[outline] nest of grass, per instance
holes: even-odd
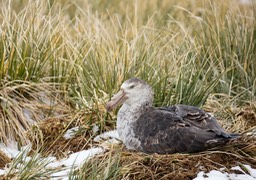
[[[238,106],[231,106],[230,97],[227,96],[222,94],[223,95],[217,94],[222,97],[221,98],[215,97],[218,95],[211,95],[207,100],[203,108],[205,110],[214,114],[221,125],[230,132],[243,133],[250,131],[254,128],[256,127],[256,102],[250,102],[246,103],[242,106],[236,107]]]
[[[217,150],[211,150],[199,153],[189,154],[170,154],[166,155],[152,154],[151,155],[139,152],[129,151],[124,147],[116,147],[105,154],[101,154],[84,165],[84,167],[77,172],[82,178],[91,178],[91,175],[96,168],[98,170],[97,177],[101,178],[106,176],[110,178],[119,177],[116,179],[137,179],[135,180],[156,179],[158,180],[165,179],[179,180],[184,179],[193,179],[201,171],[208,172],[212,170],[216,170],[231,173],[241,173],[241,172],[229,169],[232,167],[239,166],[246,172],[247,172],[243,165],[243,164],[247,164],[256,169],[256,144],[255,142],[256,138],[252,136],[248,136],[233,141],[222,147]],[[111,170],[110,166],[117,168]],[[110,174],[106,175],[106,170]]]
[[[60,118],[51,118],[44,120],[31,128],[27,133],[28,138],[32,144],[32,149],[30,153],[36,152],[40,152],[44,156],[52,155],[59,159],[65,157],[69,154],[90,148],[92,145],[92,139],[96,136],[98,132],[93,132],[93,128],[96,124],[99,128],[104,127],[103,131],[106,131],[110,129],[113,129],[114,123],[104,122],[104,126],[99,119],[99,115],[104,114],[97,111],[97,112],[87,109],[79,112],[71,118],[71,116],[68,116]],[[64,134],[73,127],[79,127],[79,129],[74,136],[68,139],[64,139]]]

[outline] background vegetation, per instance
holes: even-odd
[[[243,132],[248,129],[255,126],[256,90],[256,21],[255,3],[241,4],[239,0],[219,1],[207,1],[141,0],[114,0],[110,1],[98,0],[24,0],[20,1],[10,0],[2,0],[0,4],[0,141],[6,143],[11,139],[16,140],[21,146],[33,141],[35,150],[49,149],[43,146],[52,134],[43,137],[37,133],[49,132],[40,130],[40,122],[59,123],[64,126],[49,126],[51,133],[62,134],[68,129],[77,125],[81,126],[81,134],[87,139],[84,148],[91,143],[93,123],[100,127],[100,132],[115,128],[115,113],[107,114],[104,107],[106,103],[117,90],[123,81],[134,76],[142,78],[154,87],[155,95],[155,105],[159,106],[179,103],[202,106],[207,110],[215,113],[225,127],[234,132]],[[120,174],[120,153],[114,161],[112,156],[108,157],[109,170],[107,174],[111,176]],[[98,160],[91,168],[99,167],[98,172],[103,168],[101,163],[106,161]],[[87,170],[82,172],[90,172],[90,167],[84,165]],[[85,174],[80,172],[83,179]]]

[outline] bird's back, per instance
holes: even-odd
[[[226,143],[232,136],[224,130],[218,123],[214,117],[209,114],[198,108],[193,106],[181,105],[175,105],[177,106],[172,106],[157,108],[151,108],[145,111],[139,118],[134,125],[134,132],[136,136],[140,138],[141,144],[141,150],[147,153],[158,153],[162,154],[180,152],[195,152],[202,151],[208,148],[214,147]]]

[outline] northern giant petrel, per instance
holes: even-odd
[[[122,84],[119,92],[113,96],[107,106],[107,110],[109,111],[121,104],[123,104],[118,113],[117,118],[117,130],[121,140],[123,141],[127,148],[148,153],[156,153],[163,154],[181,152],[188,152],[188,153],[201,151],[224,144],[234,137],[225,131],[218,123],[214,117],[197,107],[185,105],[178,105],[163,107],[153,107],[153,92],[151,86],[142,80],[137,78],[132,78],[127,80]]]

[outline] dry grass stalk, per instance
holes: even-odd
[[[0,151],[0,168],[3,169],[7,164],[11,162],[11,159],[2,151]]]

